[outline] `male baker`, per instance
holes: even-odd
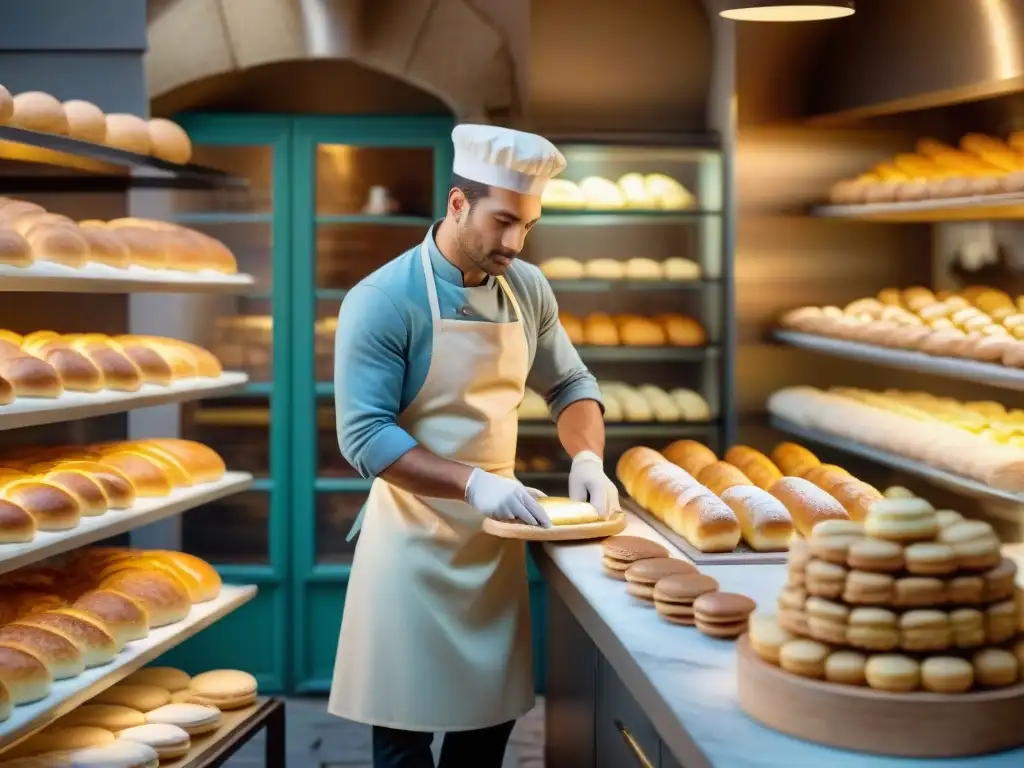
[[[534,706],[527,575],[524,542],[494,537],[481,531],[484,517],[546,527],[551,524],[537,498],[544,495],[514,479],[518,407],[527,385],[546,396],[563,447],[572,458],[569,495],[593,503],[604,516],[618,510],[618,494],[602,468],[605,437],[599,388],[559,323],[556,299],[539,269],[518,259],[524,240],[541,216],[541,195],[547,181],[566,168],[562,153],[540,136],[492,126],[460,125],[453,130],[454,165],[445,218],[431,227],[421,243],[365,278],[347,296],[340,313],[335,348],[336,425],[342,454],[364,476],[375,480],[360,518],[361,527],[348,586],[329,707],[331,714],[372,725],[375,768],[423,768],[433,765],[430,748],[434,732],[445,732],[440,761],[441,768],[499,768],[514,721]]]

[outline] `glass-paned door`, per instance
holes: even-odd
[[[292,338],[294,357],[294,516],[295,649],[294,670],[297,691],[323,691],[329,686],[354,543],[345,540],[366,499],[370,487],[340,455],[335,428],[333,377],[334,338],[339,310],[348,290],[365,276],[421,241],[432,222],[444,214],[451,166],[451,120],[431,118],[338,118],[300,118],[294,127],[293,170],[296,185],[293,200],[294,239]]]
[[[246,669],[256,675],[264,691],[284,690],[289,685],[288,582],[290,550],[287,514],[289,501],[289,365],[279,358],[288,355],[290,275],[288,254],[291,234],[289,197],[291,118],[215,115],[192,115],[179,119],[194,141],[195,161],[249,179],[248,190],[204,191],[174,191],[168,219],[222,240],[236,256],[240,271],[255,276],[255,285],[244,293],[190,297],[186,310],[201,335],[195,340],[215,352],[227,370],[243,371],[251,377],[248,386],[238,394],[187,405],[181,409],[181,436],[208,444],[222,455],[229,469],[251,472],[256,479],[251,490],[202,507],[181,517],[181,548],[215,564],[226,582],[258,584],[258,598],[183,645],[172,654],[172,661],[197,671],[222,666]]]

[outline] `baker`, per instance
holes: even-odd
[[[484,517],[546,527],[551,524],[537,499],[544,495],[514,478],[519,404],[528,385],[546,397],[563,447],[572,458],[568,489],[573,499],[590,501],[606,516],[618,510],[618,494],[603,470],[604,429],[599,387],[560,326],[554,292],[536,267],[517,259],[526,237],[540,218],[544,185],[566,167],[564,156],[543,137],[498,127],[460,124],[453,130],[454,164],[445,218],[431,227],[421,244],[384,265],[349,292],[340,311],[335,350],[336,427],[343,455],[362,476],[375,479],[356,527],[361,529],[348,585],[329,707],[331,714],[373,726],[374,765],[378,768],[433,766],[430,747],[435,732],[445,732],[439,765],[499,768],[514,721],[534,706],[526,555],[523,541],[496,538],[481,531]]]

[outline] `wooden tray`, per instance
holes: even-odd
[[[758,552],[751,549],[742,542],[733,552],[715,553],[706,553],[701,551],[653,515],[642,508],[632,498],[620,497],[621,505],[641,519],[664,537],[694,563],[699,565],[762,564],[785,564],[788,557],[788,551],[770,552]]]
[[[793,675],[760,659],[750,647],[745,634],[737,643],[737,681],[740,706],[746,714],[764,725],[792,736],[838,748],[896,757],[922,758],[969,757],[1012,749],[1024,745],[1024,730],[1021,726],[1021,713],[1024,709],[1024,684],[998,689],[961,694],[912,693],[900,694],[816,681]]]
[[[606,520],[592,523],[558,526],[544,528],[518,523],[507,523],[486,518],[483,523],[483,531],[498,537],[536,541],[567,541],[609,537],[617,534],[626,528],[627,521],[625,515],[620,513]]]

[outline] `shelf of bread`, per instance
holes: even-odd
[[[668,391],[651,384],[634,386],[615,381],[600,381],[599,385],[604,403],[606,428],[621,425],[625,428],[644,425],[689,423],[708,423],[715,416],[707,402],[699,393],[689,389],[677,388]],[[521,430],[524,422],[550,422],[551,417],[549,408],[543,397],[528,387],[518,409]]]
[[[52,263],[38,262],[24,269],[0,263],[0,292],[102,293],[238,293],[253,288],[255,281],[251,275],[208,272],[191,273],[149,269],[133,266],[121,269],[94,263],[78,269]]]
[[[911,355],[906,359],[933,371],[958,369],[950,365],[955,361],[965,365],[963,378],[973,379],[982,373],[1001,366],[1008,370],[994,372],[999,381],[1013,381],[1013,370],[1024,368],[1024,296],[1014,297],[998,289],[977,285],[956,292],[946,291],[935,293],[926,287],[886,288],[876,296],[859,299],[844,307],[802,307],[786,313],[779,322],[786,331],[869,346],[890,353],[880,360],[899,360],[899,354]]]
[[[204,233],[175,224],[140,218],[123,218],[106,221],[92,219],[77,221],[63,215],[46,211],[41,205],[23,200],[0,198],[0,265],[5,269],[2,276],[23,274],[28,277],[53,275],[66,277],[95,275],[127,279],[135,272],[143,278],[174,280],[220,280],[227,283],[247,276],[237,276],[237,262],[231,251],[220,241]]]
[[[596,287],[610,284],[611,288],[634,286],[658,286],[662,288],[672,288],[675,283],[695,283],[702,279],[702,269],[698,263],[690,259],[673,257],[658,261],[653,259],[636,257],[623,260],[607,258],[597,258],[581,261],[566,257],[556,257],[541,262],[538,266],[554,287],[566,288],[594,282]]]
[[[753,562],[783,562],[793,537],[807,536],[816,523],[824,519],[863,520],[872,503],[884,497],[878,490],[835,465],[824,464],[808,449],[792,443],[779,443],[769,457],[749,446],[737,445],[730,448],[721,460],[708,446],[694,440],[676,440],[660,452],[640,445],[623,452],[616,466],[616,476],[629,497],[626,504],[697,563],[719,564]]]
[[[203,758],[216,756],[227,744],[245,736],[262,725],[268,714],[281,704],[259,696],[257,680],[245,671],[228,669],[212,670],[193,676],[173,667],[146,666],[63,715],[44,730],[4,750],[0,756],[3,761],[31,758],[72,757],[90,765],[111,765],[121,753],[132,754],[132,749],[165,766],[203,765]]]
[[[218,188],[245,187],[245,181],[216,170],[190,164],[192,145],[187,133],[174,122],[161,118],[145,119],[131,114],[105,113],[95,105],[83,100],[60,101],[48,93],[37,91],[19,93],[13,96],[0,85],[0,156],[6,159],[45,163],[91,171],[106,171],[111,165],[126,169],[145,169],[167,173],[191,185]]]
[[[1005,141],[986,135],[970,132],[961,138],[957,147],[929,138],[918,140],[913,153],[902,153],[856,178],[842,180],[833,185],[829,193],[830,204],[815,209],[816,215],[898,222],[916,222],[994,219],[1014,219],[1024,217],[1024,132],[1014,132]]]
[[[925,478],[937,485],[978,498],[1024,504],[1024,418],[1024,414],[991,402],[964,403],[919,392],[886,391],[882,393],[852,388],[834,388],[828,391],[807,387],[795,387],[776,391],[767,403],[777,428],[824,445],[829,445]]]
[[[695,318],[677,313],[670,313],[647,317],[628,314],[612,315],[602,312],[594,312],[582,317],[563,311],[559,315],[559,320],[573,344],[590,354],[599,354],[603,348],[636,348],[643,349],[658,348],[661,355],[670,356],[672,351],[663,348],[685,348],[699,351],[705,348],[708,343],[707,333],[700,321]]]
[[[588,176],[577,182],[561,178],[549,180],[542,197],[542,204],[545,210],[557,213],[603,212],[658,213],[688,211],[696,208],[697,200],[679,181],[663,173],[644,174],[632,172],[622,175],[616,182],[597,175]]]
[[[180,552],[93,548],[76,552],[65,565],[15,571],[2,576],[3,591],[0,607],[6,619],[0,629],[0,682],[12,706],[0,724],[0,745],[6,746],[36,732],[252,599],[257,587],[222,585],[215,569],[200,559]]]
[[[1015,713],[1024,701],[1021,666],[1024,661],[1021,614],[1016,595],[1016,564],[1001,555],[999,539],[987,522],[966,519],[951,509],[937,512],[926,500],[906,494],[874,502],[863,521],[831,520],[815,525],[806,540],[793,543],[787,562],[787,584],[779,595],[777,613],[752,616],[748,639],[751,656],[778,669],[770,679],[741,663],[739,690],[741,706],[756,719],[802,738],[864,751],[913,757],[963,756],[1021,745],[1024,737],[1016,722],[998,722],[975,733],[962,722],[950,738],[934,727],[943,716],[924,718],[933,738],[909,738],[898,722],[881,730],[877,726],[888,713],[899,721],[921,720],[916,704],[960,707],[960,700],[993,717],[992,704]],[[800,724],[797,712],[832,693],[835,706],[826,710],[842,727],[823,727],[821,722]],[[844,713],[860,708],[860,715],[846,720]],[[975,738],[963,738],[964,727]],[[811,687],[795,683],[813,680]]]

